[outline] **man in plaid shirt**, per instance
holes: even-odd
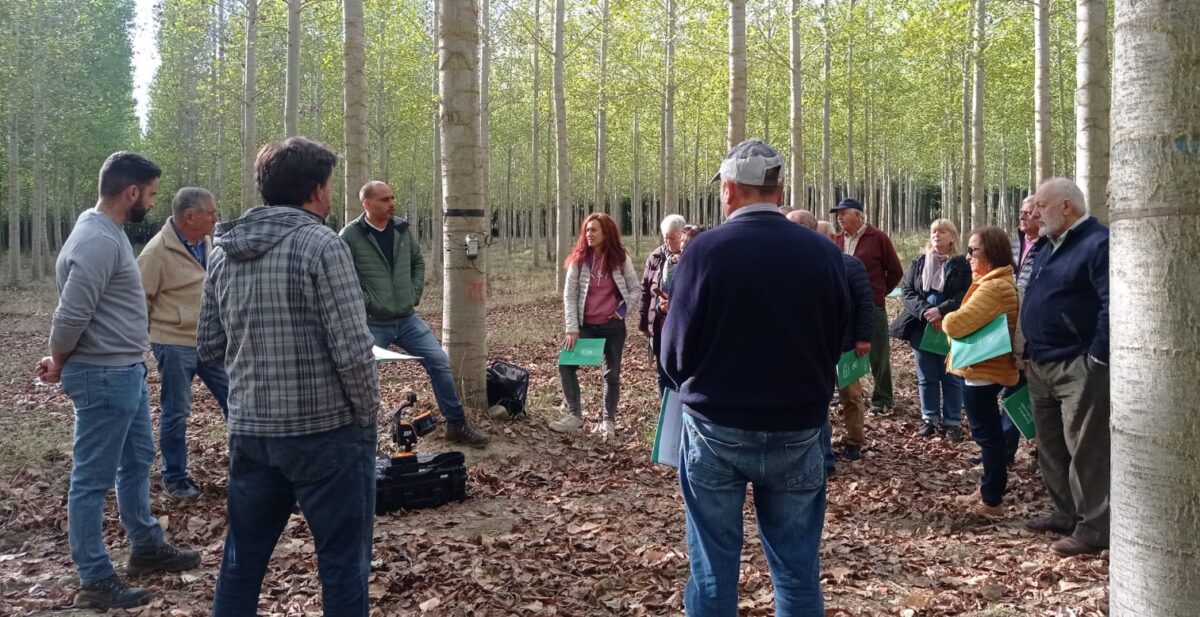
[[[317,547],[326,615],[367,615],[375,494],[376,419],[379,407],[378,379],[361,291],[348,248],[324,222],[331,209],[331,176],[337,157],[322,145],[300,137],[265,145],[256,157],[256,180],[265,205],[250,209],[238,219],[217,226],[199,322],[198,351],[201,361],[224,366],[229,374],[229,444],[228,529],[213,610],[214,616],[254,614],[268,561],[295,502],[299,502]]]

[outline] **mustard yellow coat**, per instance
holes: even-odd
[[[943,330],[950,338],[962,338],[980,329],[1001,315],[1006,313],[1010,339],[1015,336],[1019,314],[1019,297],[1011,265],[994,269],[981,276],[976,276],[959,308],[945,316],[942,323]],[[1019,377],[1014,355],[1009,353],[951,372],[967,379],[985,380],[1007,386],[1018,384]],[[947,366],[951,366],[951,357],[947,356]]]

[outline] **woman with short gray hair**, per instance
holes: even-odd
[[[647,259],[642,282],[642,295],[640,307],[639,329],[650,341],[650,350],[655,359],[658,372],[658,386],[660,394],[664,388],[673,387],[657,358],[662,328],[666,315],[659,311],[659,298],[653,294],[652,289],[661,288],[663,282],[669,279],[672,270],[677,263],[680,250],[681,233],[686,224],[685,218],[677,214],[669,214],[661,221],[660,226],[663,243],[652,252]]]

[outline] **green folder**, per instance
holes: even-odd
[[[945,333],[937,330],[930,324],[926,323],[919,347],[919,350],[931,353],[938,355],[945,356],[949,353],[951,348],[949,340]]]
[[[682,429],[682,417],[681,402],[677,392],[669,388],[664,388],[662,398],[662,403],[652,451],[652,461],[659,464],[677,468],[679,463]]]
[[[1027,386],[1023,386],[1008,397],[1003,399],[1002,405],[1014,424],[1025,438],[1031,440],[1036,437],[1029,392]]]
[[[898,298],[902,295],[900,287],[897,287],[887,294],[887,297]]]
[[[1011,340],[1008,329],[1006,314],[1001,314],[988,324],[963,338],[950,338],[951,358],[951,369],[957,370],[1012,352]]]
[[[844,388],[853,383],[868,373],[870,369],[869,358],[869,354],[858,356],[853,349],[843,353],[837,365],[837,370],[838,384],[839,388]]]
[[[605,339],[599,338],[579,338],[576,342],[573,350],[560,350],[559,365],[587,366],[596,366],[602,364]]]

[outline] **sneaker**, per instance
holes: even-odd
[[[604,441],[614,441],[616,437],[615,422],[611,420],[605,419],[601,423],[597,428],[596,431]]]
[[[444,435],[446,440],[455,443],[463,444],[476,448],[483,448],[487,446],[490,441],[490,437],[486,434],[477,430],[465,421],[461,423],[447,423]]]
[[[127,572],[130,577],[158,571],[175,572],[192,569],[198,566],[200,562],[200,556],[197,550],[181,550],[165,542],[150,551],[144,552],[133,552],[130,556],[127,566]]]
[[[945,439],[951,443],[959,443],[963,441],[962,430],[960,426],[949,426],[945,428]]]
[[[1092,545],[1073,536],[1068,536],[1051,544],[1052,551],[1063,557],[1069,557],[1077,555],[1083,555],[1098,554],[1106,549],[1104,547]]]
[[[549,428],[553,431],[561,433],[579,433],[583,428],[583,421],[581,417],[571,414],[567,414],[558,420],[552,421],[548,424]]]
[[[978,516],[989,519],[995,519],[1004,517],[1005,513],[1003,505],[989,506],[984,503],[979,502],[972,513]]]
[[[189,478],[180,482],[168,484],[164,482],[164,490],[169,497],[176,501],[196,501],[201,497],[201,492],[197,484]]]
[[[928,421],[924,421],[920,429],[916,432],[916,436],[928,438],[938,434],[938,425]]]
[[[75,597],[75,607],[103,609],[116,608],[129,608],[147,604],[151,598],[151,594],[147,589],[138,587],[130,587],[115,574],[112,576],[82,587]]]
[[[842,449],[841,453],[841,457],[846,460],[853,461],[861,460],[862,457],[861,448],[858,444],[845,444]]]

